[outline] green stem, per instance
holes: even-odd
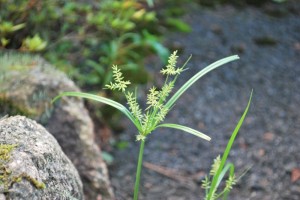
[[[142,166],[143,154],[145,142],[145,140],[141,140],[140,148],[139,153],[138,162],[136,174],[135,186],[134,191],[134,200],[138,200],[138,194],[139,190],[140,178],[141,170]]]

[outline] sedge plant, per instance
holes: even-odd
[[[233,143],[246,116],[248,112],[250,105],[253,91],[252,91],[247,105],[242,116],[241,117],[232,134],[223,153],[222,158],[220,155],[215,158],[211,168],[209,175],[210,176],[206,176],[202,182],[202,188],[204,188],[206,194],[204,200],[215,200],[220,199],[227,200],[228,198],[229,193],[234,185],[236,185],[237,181],[241,178],[241,176],[237,178],[235,174],[235,167],[233,163],[227,161],[228,156],[232,147]],[[220,187],[221,180],[222,181],[227,173],[228,173],[228,177],[226,181],[225,180],[225,185],[222,191],[218,192],[218,188]]]
[[[198,80],[206,74],[211,71],[229,62],[239,59],[237,55],[230,56],[217,61],[206,67],[197,73],[192,77],[171,96],[175,83],[179,76],[186,68],[187,63],[191,59],[191,55],[181,67],[176,66],[178,56],[175,50],[169,57],[166,67],[160,71],[165,77],[165,82],[161,89],[157,89],[156,87],[152,87],[147,94],[146,108],[143,111],[137,99],[137,90],[133,91],[129,91],[128,86],[130,85],[130,81],[124,79],[123,75],[120,69],[115,65],[112,67],[113,71],[113,77],[114,81],[106,85],[106,89],[117,90],[123,93],[127,101],[128,107],[110,99],[100,96],[87,93],[77,92],[64,92],[54,98],[54,101],[64,96],[80,97],[100,102],[112,106],[127,116],[136,128],[138,133],[136,136],[136,140],[140,143],[140,147],[137,166],[134,190],[134,195],[133,199],[137,200],[138,196],[144,149],[146,139],[148,135],[158,128],[171,128],[180,130],[197,136],[205,140],[210,141],[210,137],[196,130],[182,125],[169,123],[163,123],[166,116],[173,107],[175,103],[184,93],[190,87]]]

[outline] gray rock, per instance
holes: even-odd
[[[0,127],[1,161],[0,166],[2,175],[0,187],[0,196],[3,200],[4,195],[8,199],[17,200],[32,199],[30,200],[46,199],[50,200],[57,199],[77,199],[79,200],[84,199],[82,184],[78,172],[72,163],[64,153],[54,137],[43,127],[34,121],[21,116],[16,116],[0,120]],[[8,153],[3,150],[3,145],[16,145]],[[8,154],[4,158],[5,153]]]
[[[86,198],[92,200],[97,198],[108,199],[113,199],[113,195],[108,176],[107,168],[101,157],[101,152],[94,140],[94,126],[88,112],[83,103],[83,100],[78,98],[69,98],[65,97],[58,101],[53,105],[50,103],[53,98],[63,91],[79,91],[79,88],[64,74],[56,70],[41,58],[22,54],[17,54],[8,53],[0,55],[0,72],[2,79],[0,75],[0,115],[9,114],[11,115],[20,114],[27,116],[41,123],[57,140],[63,150],[73,163],[79,172],[84,186],[84,191]]]

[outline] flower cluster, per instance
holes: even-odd
[[[156,89],[157,88],[153,86],[149,91],[149,94],[147,96],[147,100],[146,104],[150,106],[147,107],[147,110],[152,107],[157,108],[159,105],[160,107],[159,102],[159,98],[160,98],[159,96],[160,92]]]
[[[214,176],[218,170],[221,163],[221,158],[219,154],[214,160],[213,165],[212,163],[211,169],[209,174],[212,176]]]
[[[124,81],[124,78],[122,73],[119,68],[115,65],[114,64],[112,68],[113,70],[113,76],[115,83],[111,82],[109,82],[111,83],[106,85],[105,84],[106,88],[113,90],[117,89],[118,90],[122,90],[120,91],[125,92],[125,88],[126,89],[129,84],[130,86],[130,81]]]
[[[232,186],[236,185],[237,181],[236,177],[234,174],[233,176],[229,176],[227,180],[226,181],[226,185],[224,190],[227,191],[233,190],[232,189],[233,187]]]
[[[125,96],[127,100],[127,104],[129,105],[129,108],[132,114],[133,114],[140,122],[143,116],[142,111],[140,108],[139,104],[138,104],[136,96],[135,95],[134,97],[132,92],[127,92],[127,94]]]
[[[117,90],[122,91],[125,95],[127,102],[130,111],[134,117],[136,122],[141,125],[140,131],[136,138],[138,140],[145,140],[146,136],[152,132],[156,128],[157,124],[163,121],[169,110],[165,105],[165,103],[173,88],[178,75],[183,71],[183,67],[181,68],[176,68],[177,58],[177,51],[174,51],[169,58],[167,66],[163,69],[161,71],[162,74],[167,76],[165,83],[159,91],[156,87],[150,88],[147,97],[147,101],[146,103],[148,107],[145,109],[145,113],[143,114],[137,101],[136,93],[130,92],[126,92],[127,87],[130,83],[129,81],[125,81],[121,71],[115,64],[112,68],[113,70],[113,75],[114,81],[106,85],[106,89]],[[173,79],[169,78],[169,76],[175,76]]]
[[[177,53],[177,51],[174,51],[169,58],[168,62],[168,66],[167,64],[166,68],[162,69],[160,72],[165,75],[179,75],[183,70],[183,68],[176,68],[177,58],[178,58]]]

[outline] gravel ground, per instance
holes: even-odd
[[[212,142],[207,142],[185,133],[168,129],[159,129],[147,138],[144,159],[145,164],[142,174],[140,200],[158,200],[203,199],[203,191],[200,186],[201,180],[208,171],[214,158],[223,151],[232,132],[246,105],[252,88],[254,92],[252,104],[246,120],[240,131],[230,154],[229,160],[235,163],[237,172],[242,173],[246,168],[251,167],[232,192],[229,199],[238,200],[300,200],[300,180],[299,176],[300,164],[300,83],[300,2],[290,0],[288,4],[276,5],[267,5],[262,8],[247,7],[243,8],[236,8],[229,6],[222,7],[211,10],[202,8],[196,5],[189,6],[185,19],[192,27],[193,31],[189,34],[169,34],[168,44],[181,50],[180,60],[184,61],[190,53],[194,56],[189,64],[189,70],[185,71],[177,83],[178,88],[194,74],[209,64],[221,58],[237,53],[241,59],[212,72],[196,83],[178,102],[167,118],[167,122],[178,123],[192,127],[205,133],[212,137]],[[128,147],[122,150],[116,149],[112,152],[116,161],[110,166],[110,174],[117,199],[132,199],[136,163],[138,152],[138,143],[134,142],[136,131],[131,125],[124,124],[129,128],[118,137],[123,141],[128,141]],[[162,82],[161,75],[155,74],[157,85]],[[158,67],[154,65],[154,69],[158,71]]]

